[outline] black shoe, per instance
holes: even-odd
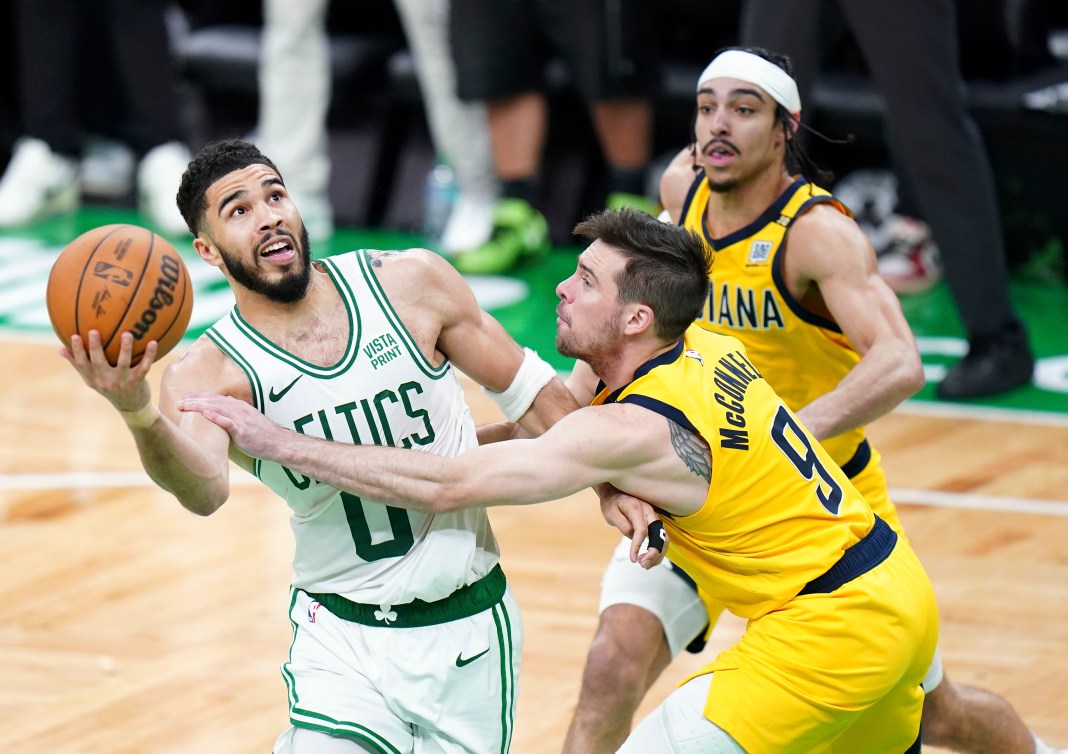
[[[1014,323],[995,336],[976,337],[971,343],[967,355],[950,369],[936,390],[937,397],[944,399],[961,399],[992,395],[1031,383],[1034,367],[1034,357],[1027,340],[1027,335],[1020,323]]]

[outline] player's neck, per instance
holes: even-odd
[[[335,316],[341,302],[340,297],[329,275],[313,264],[306,294],[299,300],[289,303],[278,302],[266,296],[243,289],[235,289],[235,299],[242,317],[262,335],[281,347],[287,348],[287,344],[306,339],[307,333],[316,333],[318,337],[332,337],[336,334],[323,331],[347,326],[347,318]]]
[[[591,360],[588,364],[611,391],[618,390],[634,380],[635,372],[643,365],[675,347],[678,341],[666,343],[650,338],[644,338],[640,340],[627,342],[619,347],[610,357],[599,363]]]
[[[794,179],[781,165],[777,165],[746,180],[728,191],[711,193],[706,210],[706,223],[713,238],[722,238],[747,226],[759,218],[768,207],[787,189]]]

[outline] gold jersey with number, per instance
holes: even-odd
[[[755,367],[739,341],[692,325],[675,348],[643,365],[629,384],[612,393],[602,386],[592,404],[629,403],[650,409],[703,438],[711,450],[711,483],[703,508],[688,516],[665,516],[672,561],[688,573],[706,594],[740,617],[755,618],[779,607],[838,562],[844,552],[871,532],[876,522],[871,509],[830,456],[799,422]]]
[[[722,238],[713,238],[706,223],[707,208],[711,191],[705,175],[694,180],[682,210],[681,224],[701,235],[714,251],[709,302],[698,323],[709,330],[736,337],[745,345],[746,351],[785,403],[795,412],[834,389],[862,358],[835,321],[806,310],[787,290],[783,269],[789,230],[794,220],[815,204],[829,204],[851,218],[851,212],[827,191],[798,177],[759,217],[745,227]],[[879,455],[872,449],[861,426],[820,442],[861,491],[877,514],[901,534],[899,517],[889,498]]]
[[[689,516],[664,516],[671,558],[711,597],[737,615],[750,619],[742,637],[696,674],[713,673],[703,714],[749,752],[804,754],[845,754],[904,751],[917,742],[924,695],[920,684],[933,657],[938,625],[933,589],[911,547],[877,516],[828,453],[803,427],[763,377],[738,340],[692,325],[676,347],[639,368],[630,384],[610,393],[602,384],[593,404],[628,403],[652,410],[705,439],[711,454],[711,480],[703,507]]]

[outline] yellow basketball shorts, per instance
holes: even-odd
[[[892,553],[882,563],[830,593],[801,595],[774,611],[751,621],[743,637],[700,672],[714,672],[705,712],[707,718],[730,734],[750,754],[806,754],[818,752],[881,754],[901,754],[918,738],[924,693],[920,685],[932,661],[938,634],[938,616],[933,590],[924,569],[905,539],[899,539]]]

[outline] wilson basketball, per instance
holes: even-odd
[[[175,347],[182,338],[189,323],[192,307],[192,290],[187,270],[177,251],[166,240],[144,228],[123,223],[97,227],[77,237],[65,247],[52,267],[47,284],[46,303],[53,329],[69,349],[71,336],[76,333],[87,343],[88,331],[98,330],[108,362],[116,365],[122,332],[131,331],[133,338],[132,364],[139,362],[150,340],[158,341],[157,359]]]

